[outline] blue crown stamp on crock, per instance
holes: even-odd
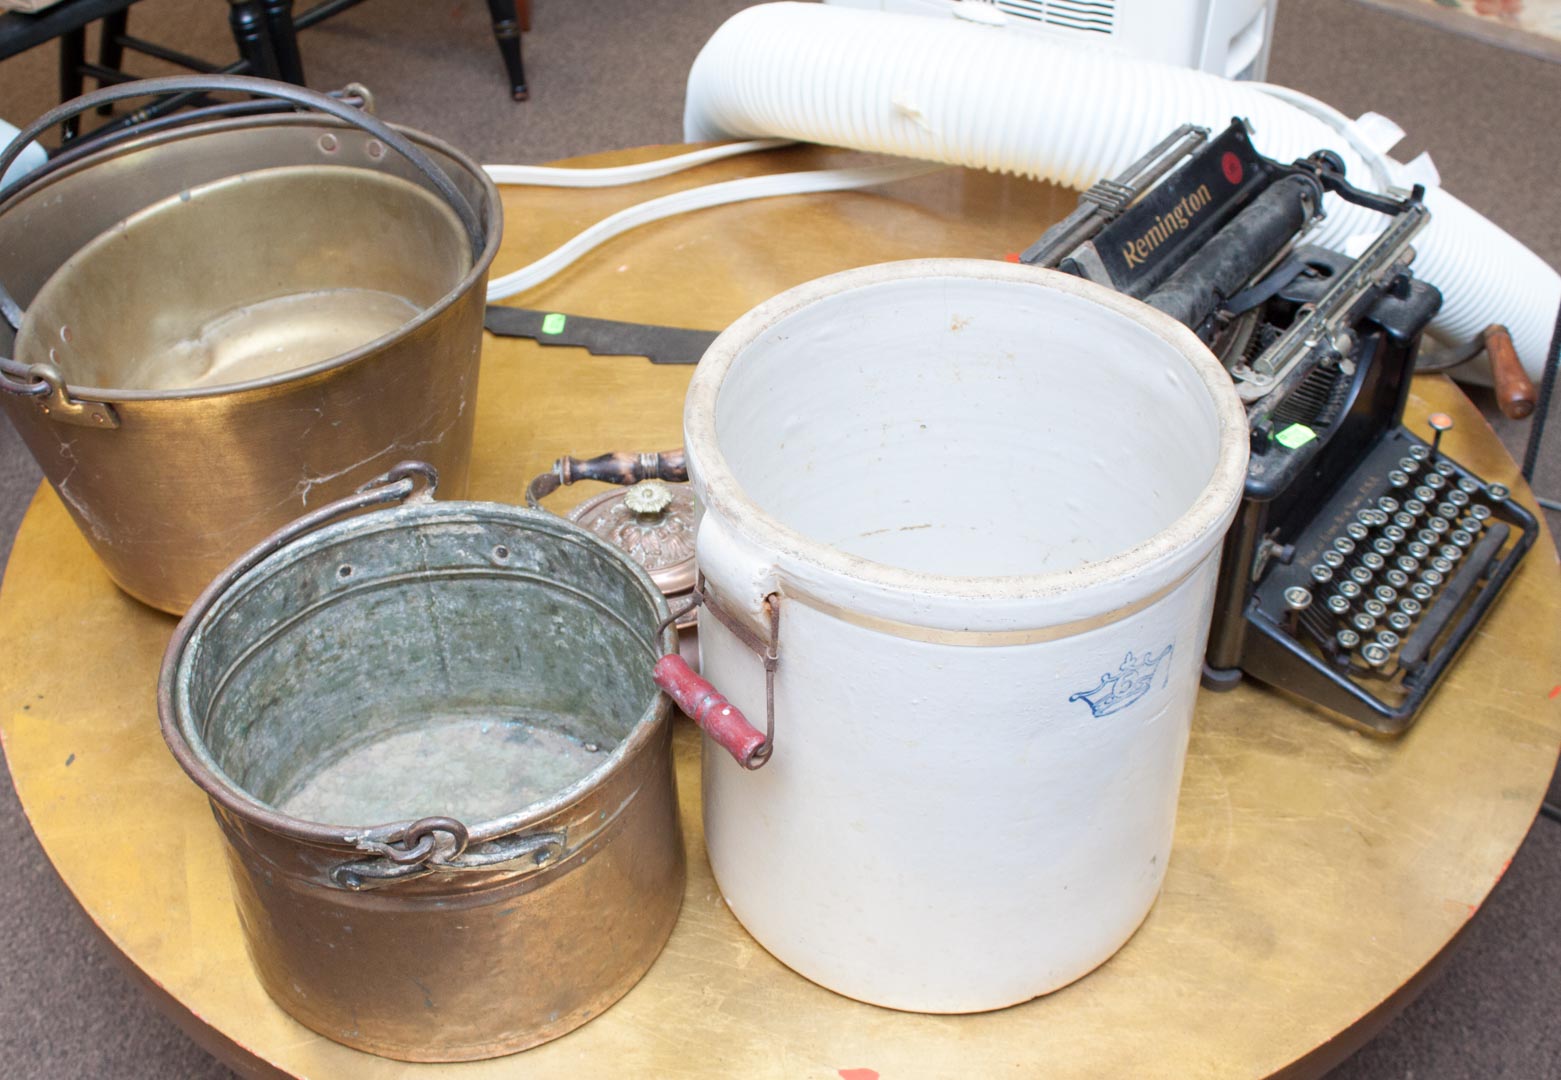
[[[1146,695],[1163,669],[1162,689],[1168,681],[1170,659],[1174,645],[1168,644],[1157,656],[1147,649],[1141,657],[1129,649],[1118,671],[1104,673],[1097,688],[1071,694],[1067,701],[1082,701],[1088,704],[1095,718],[1110,715],[1134,703]]]

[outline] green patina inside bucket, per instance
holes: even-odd
[[[496,505],[427,503],[340,522],[291,545],[244,576],[218,600],[191,639],[181,671],[188,688],[187,739],[233,788],[290,817],[329,825],[366,826],[444,814],[474,825],[516,813],[588,780],[654,711],[658,693],[648,673],[654,660],[659,594],[615,553],[560,520]]]

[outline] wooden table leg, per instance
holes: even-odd
[[[516,101],[526,101],[529,95],[524,72],[521,45],[521,27],[515,0],[487,0],[493,22],[493,31],[505,64],[511,87],[512,98]],[[527,11],[529,23],[529,5]]]
[[[101,24],[101,34],[98,51],[98,62],[101,67],[116,71],[120,70],[123,62],[124,49],[120,39],[128,33],[128,22],[129,8],[127,7],[103,17]],[[112,115],[115,105],[108,103],[98,107],[96,111],[101,116]]]
[[[293,0],[263,0],[264,28],[270,43],[280,79],[298,85],[305,85],[305,77],[293,19]]]
[[[230,25],[239,54],[248,66],[247,74],[269,78],[278,78],[277,65],[265,27],[265,17],[260,0],[230,0]]]
[[[68,31],[60,36],[59,79],[61,102],[69,101],[81,95],[84,89],[82,67],[86,60],[86,29],[82,26]],[[62,143],[74,139],[79,132],[79,117],[73,116],[62,123]]]

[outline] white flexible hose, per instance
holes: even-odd
[[[665,158],[622,166],[594,168],[489,164],[482,166],[495,183],[537,186],[588,188],[626,185],[664,176],[728,157],[785,146],[790,142],[784,139],[765,139],[727,143]]]
[[[605,218],[545,256],[523,268],[490,281],[486,294],[489,302],[505,299],[540,284],[607,240],[637,226],[685,212],[745,200],[792,194],[857,189],[920,175],[942,167],[918,162],[866,167],[798,172],[752,177],[701,186],[640,203]]]
[[[1354,183],[1370,187],[1386,177],[1420,178],[1372,149],[1372,138],[1332,110],[1293,91],[1266,92],[1262,87],[970,23],[804,3],[772,3],[747,8],[730,18],[708,41],[689,72],[684,134],[690,141],[771,136],[835,145],[1023,175],[1081,188],[1119,172],[1178,125],[1189,121],[1220,131],[1236,114],[1250,120],[1259,150],[1285,162],[1327,147],[1339,152]],[[1539,377],[1561,292],[1561,277],[1521,243],[1443,190],[1433,187],[1425,197],[1433,219],[1417,241],[1416,275],[1442,289],[1445,303],[1431,329],[1451,341],[1468,342],[1492,321],[1506,324],[1529,374]],[[1381,229],[1382,216],[1331,197],[1313,241],[1346,251]]]

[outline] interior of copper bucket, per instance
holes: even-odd
[[[458,286],[473,264],[471,245],[456,213],[433,191],[389,172],[338,164],[308,163],[249,170],[179,190],[108,226],[56,269],[28,304],[16,343],[17,359],[24,364],[53,363],[71,386],[137,391],[173,391],[239,385],[309,368],[393,334]]]
[[[649,673],[660,646],[665,604],[645,575],[607,545],[548,515],[469,503],[434,503],[342,521],[284,549],[232,584],[198,623],[178,664],[174,693],[178,733],[200,763],[196,779],[217,796],[238,794],[297,820],[336,826],[368,826],[438,815],[455,817],[473,828],[555,798],[562,801],[645,739],[656,724],[658,693]]]

